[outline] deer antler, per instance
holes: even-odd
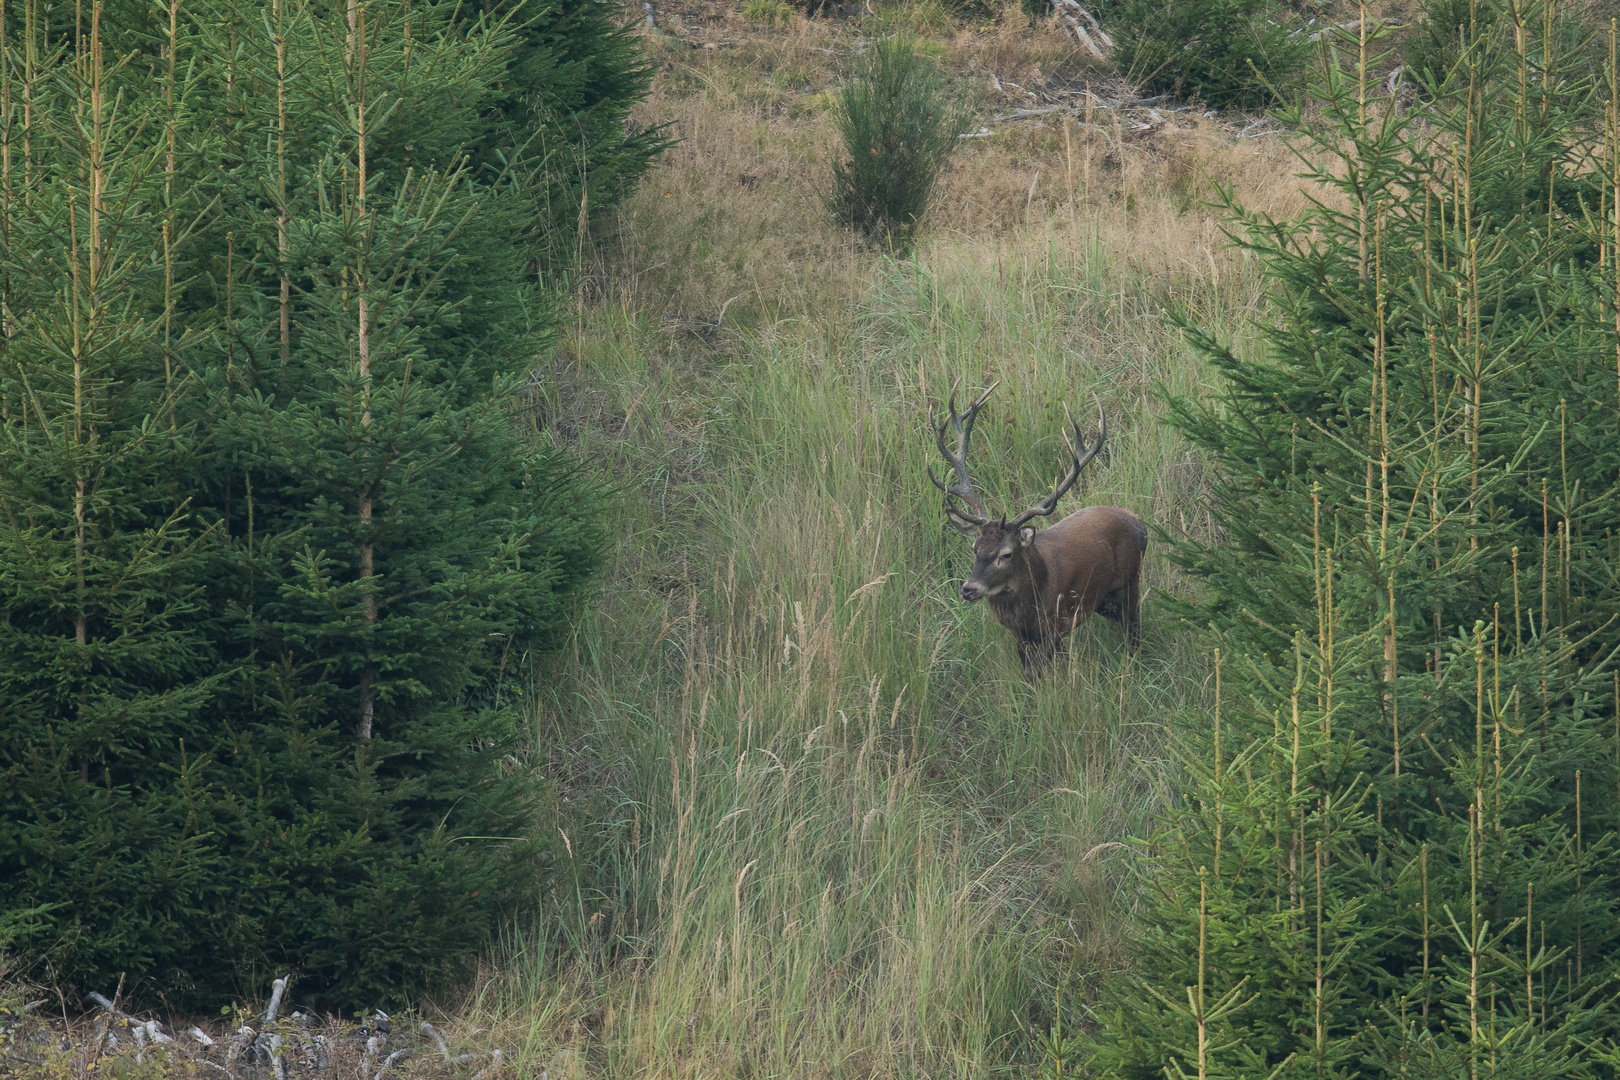
[[[958,415],[955,408],[954,391],[950,399],[948,420],[940,423],[936,430],[938,450],[956,473],[956,484],[949,486],[943,483],[929,470],[930,479],[945,495],[945,509],[947,514],[956,516],[980,526],[987,524],[991,520],[973,487],[966,456],[970,435],[977,415],[999,381],[985,390],[963,415]],[[946,440],[946,426],[952,427],[957,437],[957,448],[954,455],[949,449]],[[964,513],[953,505],[952,498],[962,500],[972,513]]]
[[[1095,444],[1088,450],[1080,429],[1065,404],[1065,412],[1072,435],[1072,439],[1065,435],[1072,462],[1070,468],[1051,495],[1007,523],[1009,528],[1016,529],[1034,517],[1050,515],[1055,509],[1059,500],[1074,484],[1082,471],[1102,448],[1106,439],[1106,418],[1099,398],[1093,393],[1099,411],[1099,435]]]

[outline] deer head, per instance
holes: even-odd
[[[1106,420],[1098,398],[1099,434],[1096,443],[1088,449],[1080,429],[1065,405],[1068,428],[1065,437],[1071,466],[1050,495],[1010,520],[1004,515],[994,519],[986,511],[973,485],[966,457],[973,424],[996,384],[992,384],[962,415],[957,414],[953,394],[947,419],[936,427],[938,449],[955,473],[955,484],[946,485],[929,471],[931,481],[945,493],[943,512],[954,527],[975,540],[975,566],[960,590],[965,602],[1019,590],[1031,577],[1028,554],[1037,531],[1029,521],[1052,514],[1062,496],[1072,487],[1087,464],[1096,456],[1106,440]],[[953,453],[947,441],[947,427],[954,431],[956,446]]]

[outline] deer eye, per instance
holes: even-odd
[[[1002,551],[997,554],[996,559],[996,563],[1005,563],[1011,556],[1011,551]]]

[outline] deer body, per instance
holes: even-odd
[[[1048,528],[1034,533],[1027,545],[1001,534],[997,523],[982,527],[980,542],[975,544],[976,566],[961,592],[970,603],[982,595],[998,622],[1014,635],[1021,661],[1031,676],[1050,657],[1065,634],[1094,612],[1121,623],[1131,646],[1139,642],[1140,569],[1146,546],[1146,527],[1133,513],[1114,506],[1094,506],[1081,509]],[[1013,553],[996,575],[995,557],[1010,546]]]
[[[946,492],[945,514],[955,527],[975,539],[975,565],[960,589],[965,602],[985,599],[997,620],[1012,633],[1027,677],[1032,678],[1055,651],[1065,633],[1094,612],[1121,623],[1130,647],[1139,642],[1140,573],[1147,540],[1147,526],[1132,512],[1116,506],[1092,506],[1076,511],[1043,531],[1026,524],[1034,517],[1050,514],[1106,439],[1106,422],[1099,403],[1100,428],[1097,443],[1082,455],[1086,443],[1072,420],[1071,467],[1052,495],[1012,520],[989,518],[973,489],[966,464],[966,449],[974,418],[989,395],[988,389],[962,418],[951,411],[959,440],[954,455],[945,443],[945,423],[938,428],[940,450],[958,474],[955,486],[934,482]],[[967,513],[955,504],[954,498],[967,504]]]

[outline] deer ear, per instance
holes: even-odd
[[[954,507],[947,505],[944,512],[948,520],[958,531],[967,536],[975,537],[979,535],[981,527],[957,512]]]
[[[1019,535],[1020,545],[1027,548],[1032,542],[1037,530],[1034,527],[1026,525],[1020,528]]]

